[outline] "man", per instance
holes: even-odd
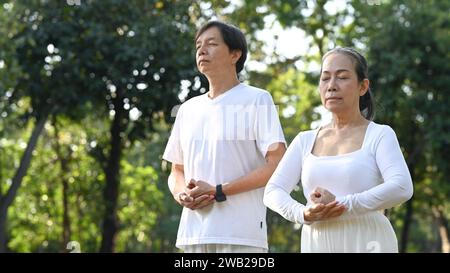
[[[179,109],[163,158],[172,163],[169,186],[176,201],[184,207],[180,221],[176,245],[185,252],[267,252],[266,208],[263,203],[264,187],[287,149],[277,113],[272,98],[268,92],[239,82],[238,74],[243,68],[247,53],[247,46],[243,33],[235,27],[218,21],[212,21],[203,26],[196,34],[196,61],[198,69],[209,80],[209,92],[186,101]]]

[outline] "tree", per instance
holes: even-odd
[[[319,0],[315,1],[246,1],[224,11],[220,4],[215,12],[218,16],[230,20],[248,32],[251,38],[250,51],[253,57],[264,62],[271,61],[266,72],[250,72],[249,82],[265,87],[270,78],[277,78],[293,67],[299,60],[307,63],[318,62],[325,52],[337,45],[355,47],[367,55],[371,66],[371,77],[378,104],[376,122],[390,124],[397,133],[416,187],[414,199],[403,206],[392,210],[390,217],[396,229],[402,228],[400,239],[400,251],[406,251],[413,216],[414,208],[420,216],[415,218],[422,226],[414,231],[418,232],[431,221],[438,223],[442,249],[448,249],[448,224],[446,218],[450,216],[446,202],[449,186],[445,179],[448,173],[448,128],[448,96],[442,95],[448,83],[449,14],[449,5],[440,1],[431,1],[424,3],[397,1],[345,1],[344,6],[338,8],[332,1]],[[305,31],[307,39],[297,41],[304,44],[311,38],[310,48],[317,48],[318,54],[288,58],[278,55],[276,51],[262,52],[261,41],[256,41],[256,31],[279,23],[285,28],[298,28]],[[311,84],[316,84],[318,70],[305,73],[305,79]],[[425,249],[430,246],[421,245],[414,249]],[[288,127],[284,129],[289,135],[292,128]],[[415,241],[420,242],[417,238],[422,235],[415,235]]]
[[[63,35],[60,36],[54,20],[48,18],[58,18],[57,10],[51,9],[44,10],[51,14],[46,17],[44,12],[39,12],[39,1],[28,1],[20,3],[4,3],[1,16],[8,28],[2,28],[2,42],[11,44],[6,48],[12,48],[12,54],[6,63],[7,68],[5,72],[17,79],[12,87],[6,90],[9,105],[14,105],[25,98],[29,99],[29,107],[22,117],[25,121],[35,118],[36,122],[21,159],[20,164],[12,180],[11,185],[0,199],[0,253],[7,250],[6,234],[8,209],[13,202],[30,165],[32,154],[49,116],[73,109],[72,114],[76,113],[78,98],[74,94],[75,87],[67,85],[67,74],[71,64],[61,65],[61,56],[54,48],[52,42],[60,40]],[[65,39],[66,44],[62,43],[62,47],[67,46],[74,40]],[[67,93],[61,92],[63,88]]]
[[[111,117],[110,137],[107,144],[99,141],[97,147],[98,160],[103,162],[106,181],[104,195],[106,207],[103,225],[103,237],[100,252],[111,252],[114,248],[114,239],[118,229],[116,215],[120,178],[120,165],[123,149],[137,139],[147,136],[153,129],[153,121],[161,116],[171,118],[168,114],[177,101],[181,80],[194,77],[194,63],[192,55],[192,33],[188,11],[189,1],[174,1],[170,6],[164,2],[142,1],[131,6],[127,1],[116,1],[111,3],[99,2],[89,3],[89,10],[79,16],[86,16],[92,25],[84,31],[85,38],[77,43],[86,45],[95,44],[94,48],[83,51],[87,58],[85,65],[86,70],[95,75],[93,80],[104,85],[103,91],[99,93],[105,107],[102,112]],[[120,11],[120,13],[110,13],[99,15],[100,10]]]
[[[21,21],[21,26],[11,39],[16,47],[18,62],[25,74],[13,95],[16,100],[22,97],[31,97],[31,116],[37,117],[39,121],[30,143],[17,179],[14,179],[8,200],[2,208],[10,206],[31,159],[31,153],[49,115],[64,115],[79,121],[86,113],[94,111],[100,116],[110,118],[111,122],[107,138],[99,140],[97,146],[92,152],[104,170],[106,182],[104,190],[105,210],[103,220],[101,252],[110,252],[114,251],[114,241],[118,229],[117,212],[120,178],[120,163],[123,156],[123,150],[139,138],[147,137],[153,130],[153,120],[162,118],[170,119],[170,111],[177,102],[181,79],[194,82],[194,64],[192,35],[189,10],[190,1],[138,1],[131,5],[126,1],[83,1],[81,5],[70,6],[62,2],[42,2],[29,0],[14,4],[9,19]],[[0,226],[6,229],[6,223]],[[2,215],[6,220],[6,212]]]
[[[389,124],[395,129],[415,185],[415,195],[407,204],[404,216],[400,244],[400,252],[407,252],[410,239],[410,232],[415,207],[421,213],[427,214],[415,217],[427,219],[434,214],[440,224],[442,247],[448,249],[448,228],[445,209],[450,187],[448,182],[450,138],[449,132],[450,126],[449,96],[445,94],[449,82],[450,67],[449,63],[450,57],[448,50],[450,46],[450,3],[443,1],[406,2],[386,1],[376,6],[365,5],[358,1],[352,1],[355,8],[355,17],[353,37],[367,40],[367,52],[371,66],[371,78],[377,101],[379,105],[376,118],[380,122]],[[423,210],[423,205],[429,209]]]

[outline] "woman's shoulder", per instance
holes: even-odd
[[[312,129],[308,130],[302,131],[297,134],[297,137],[305,139],[312,138],[314,138],[317,133],[318,129]]]
[[[388,134],[390,135],[394,134],[395,136],[395,132],[391,126],[387,124],[383,124],[377,123],[373,121],[370,121],[369,126],[371,127],[370,134],[375,135],[381,137],[384,135]]]
[[[393,140],[397,141],[397,137],[395,132],[394,130],[390,125],[386,124],[379,124],[372,121],[371,121],[369,125],[370,127],[368,131],[368,135],[366,138],[366,142],[368,142],[364,145],[371,147],[371,151],[376,151],[378,147],[382,141],[389,141]]]
[[[308,145],[312,143],[310,142],[314,142],[318,129],[311,129],[313,130],[308,130],[299,132],[296,136],[292,142],[292,144],[304,146],[304,145]]]

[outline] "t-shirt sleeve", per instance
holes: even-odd
[[[163,155],[163,159],[172,163],[177,164],[183,164],[183,152],[181,143],[181,139],[180,135],[181,131],[181,125],[183,117],[182,112],[182,107],[180,107],[177,113],[176,117],[170,136]]]
[[[292,198],[290,194],[294,188],[300,181],[301,177],[304,149],[301,143],[301,133],[292,142],[289,146],[286,152],[266,186],[263,200],[265,205],[285,218],[290,221],[298,223],[305,224],[303,212],[306,207]]]
[[[367,212],[391,208],[408,200],[412,197],[413,191],[413,186],[411,177],[407,166],[399,145],[395,132],[388,126],[384,126],[379,138],[377,139],[378,143],[375,147],[375,154],[376,162],[383,179],[382,183],[366,191],[360,193],[343,196],[336,198],[337,201],[344,204],[350,214],[361,214]]]
[[[265,156],[269,149],[270,145],[278,142],[286,144],[284,136],[279,118],[277,109],[272,99],[271,95],[267,92],[264,92],[258,99],[256,107],[255,129],[256,141],[257,146],[262,155]]]

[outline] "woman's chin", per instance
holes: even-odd
[[[327,110],[333,113],[339,113],[343,111],[342,106],[334,104],[331,104],[327,103],[325,107]]]

